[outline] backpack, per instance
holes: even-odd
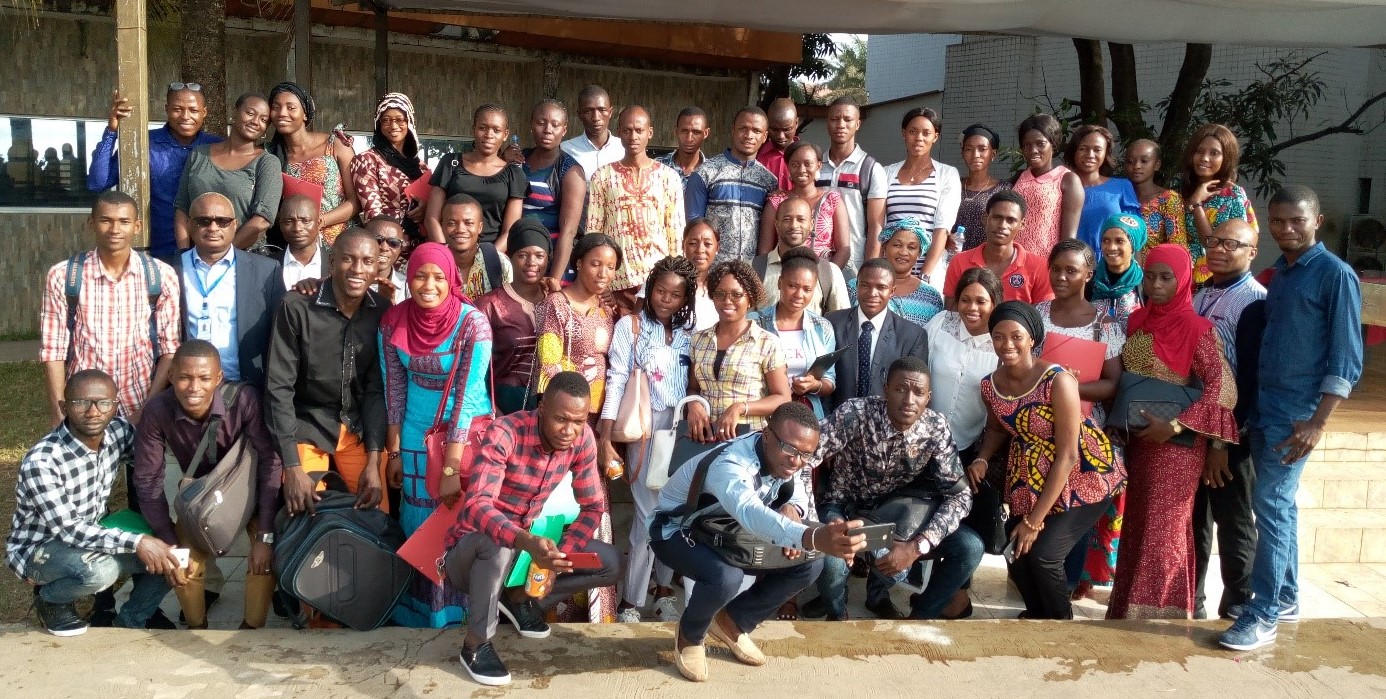
[[[488,284],[488,290],[499,289],[503,284],[503,270],[499,253],[494,244],[482,242],[479,246],[479,250],[482,257]]]
[[[75,350],[75,331],[82,284],[82,269],[89,254],[88,250],[72,255],[68,261],[65,277],[65,294],[67,302],[67,327],[69,334],[69,344],[66,362],[73,362]],[[157,353],[158,341],[157,304],[162,292],[161,277],[151,257],[143,251],[135,251],[142,263],[143,267],[150,311],[149,322],[149,337],[152,351]]]
[[[179,529],[195,548],[215,556],[225,555],[249,522],[257,503],[256,493],[257,473],[255,455],[243,434],[237,437],[226,454],[218,459],[216,439],[222,419],[214,414],[210,418],[186,474],[196,473],[204,458],[216,464],[210,472],[198,478],[187,476],[180,480],[178,492],[173,501],[173,508]],[[227,381],[219,389],[223,401],[228,407],[233,405],[243,384]]]

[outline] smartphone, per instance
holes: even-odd
[[[571,562],[575,570],[593,570],[603,567],[598,554],[590,552],[575,552],[573,553],[568,553],[565,560]]]
[[[1017,556],[1016,551],[1018,539],[1015,537],[1011,537],[1001,553],[1007,563],[1012,565],[1015,561]]]
[[[179,562],[179,567],[182,569],[188,569],[190,562],[190,549],[186,548],[172,548],[171,552]]]
[[[847,532],[850,537],[861,534],[866,536],[866,551],[873,551],[889,547],[892,543],[895,527],[893,523],[867,525],[857,529],[852,529]]]

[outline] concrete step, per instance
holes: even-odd
[[[1299,530],[1299,559],[1301,563],[1386,563],[1386,509],[1346,508],[1326,508],[1322,509],[1301,509],[1298,516]]]

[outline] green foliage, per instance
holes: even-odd
[[[831,78],[827,82],[826,86],[830,91],[831,98],[847,95],[852,97],[862,104],[867,103],[869,95],[866,90],[867,46],[865,39],[858,36],[838,48],[837,59]]]

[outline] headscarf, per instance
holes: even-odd
[[[1171,300],[1164,304],[1149,303],[1133,312],[1128,319],[1128,337],[1141,329],[1152,336],[1154,355],[1172,371],[1181,376],[1188,376],[1199,338],[1212,327],[1212,322],[1197,315],[1192,303],[1192,260],[1187,249],[1177,244],[1162,244],[1154,248],[1147,254],[1146,267],[1161,263],[1168,265],[1175,275],[1177,287]]]
[[[422,167],[417,158],[419,146],[415,124],[414,108],[409,98],[402,93],[387,93],[378,104],[375,116],[372,143],[373,149],[391,166],[402,171],[411,181],[423,176]],[[382,133],[379,124],[381,118],[388,109],[397,109],[403,113],[407,122],[407,133],[405,137],[403,151],[396,149]]]
[[[1000,141],[998,134],[989,127],[983,124],[978,123],[966,127],[961,133],[961,137],[960,141],[964,143],[969,138],[976,136],[982,136],[987,138],[993,150],[998,149]]]
[[[516,252],[527,247],[539,247],[547,253],[551,252],[552,242],[550,234],[546,227],[536,219],[527,217],[517,220],[511,227],[508,238],[507,247],[512,253]]]
[[[992,332],[1000,322],[1008,320],[1019,323],[1031,336],[1036,348],[1041,346],[1045,337],[1044,322],[1042,316],[1034,306],[1018,300],[1009,300],[997,305],[992,311],[988,320],[988,331]]]
[[[907,216],[887,223],[878,236],[879,242],[883,245],[888,242],[901,231],[909,231],[916,235],[920,243],[921,251],[927,251],[933,235],[917,217]]]
[[[437,352],[461,317],[464,300],[461,279],[452,253],[443,243],[427,242],[414,248],[408,263],[406,279],[412,279],[419,268],[426,264],[434,264],[440,268],[449,285],[449,295],[437,308],[423,309],[414,298],[388,308],[381,322],[383,335],[393,344],[414,356]]]
[[[1143,280],[1143,270],[1135,255],[1146,245],[1148,235],[1146,223],[1141,217],[1127,213],[1120,213],[1107,217],[1100,230],[1103,235],[1107,230],[1117,229],[1123,231],[1129,239],[1132,250],[1132,256],[1129,267],[1122,274],[1114,277],[1105,263],[1100,264],[1094,272],[1092,300],[1118,299],[1140,286]]]
[[[279,94],[288,93],[293,94],[300,102],[303,109],[305,128],[311,126],[316,114],[316,106],[309,93],[297,83],[285,81],[275,85],[268,94],[268,101],[271,106]],[[289,165],[283,135],[276,130],[267,148],[268,152],[279,158],[282,167],[286,172]]]

